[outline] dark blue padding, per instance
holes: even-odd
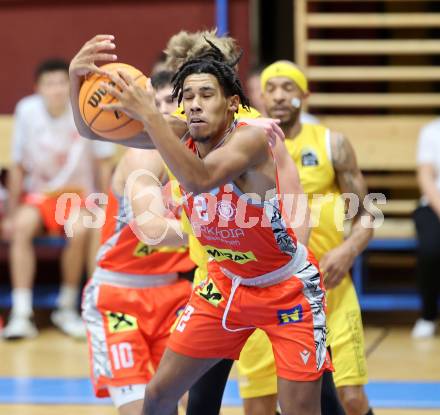
[[[363,255],[359,255],[356,259],[353,265],[352,272],[353,281],[358,297],[361,309],[365,311],[407,310],[420,310],[420,299],[417,292],[401,292],[397,291],[391,292],[377,292],[373,293],[364,291],[363,282],[365,278],[363,260]],[[417,240],[413,238],[411,239],[374,239],[370,241],[365,251],[414,251],[417,247]]]
[[[33,307],[37,309],[55,309],[57,300],[58,297],[59,285],[53,284],[47,284],[45,285],[35,285],[33,292]],[[4,285],[0,285],[0,308],[7,309],[11,307],[11,297],[10,286]]]

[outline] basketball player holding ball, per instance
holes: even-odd
[[[72,99],[76,101],[78,94],[74,92],[76,87],[76,91],[78,92],[80,83],[80,79],[74,74],[78,74],[83,70],[93,70],[99,73],[100,71],[94,64],[94,59],[105,59],[116,60],[116,57],[108,53],[103,53],[103,51],[109,52],[115,47],[112,41],[113,36],[98,36],[88,42],[72,62],[71,68],[72,90]],[[125,138],[120,141],[123,144],[131,146],[142,147],[151,145],[146,135],[142,133],[132,138]],[[94,139],[102,140],[103,136],[87,131],[86,125],[80,121],[78,127],[86,128],[85,133],[89,138]]]

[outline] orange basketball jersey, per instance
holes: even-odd
[[[150,275],[167,274],[175,272],[186,272],[194,268],[194,264],[189,257],[188,248],[184,246],[178,248],[172,247],[160,247],[150,246],[139,240],[129,225],[133,220],[131,208],[126,198],[116,195],[111,191],[109,191],[109,201],[107,207],[105,224],[102,230],[101,246],[98,252],[97,259],[98,266],[109,271],[127,274],[141,275],[145,276]]]
[[[297,251],[297,239],[292,229],[288,228],[282,214],[282,203],[279,196],[275,194],[260,202],[242,193],[235,183],[231,182],[223,186],[213,189],[209,192],[197,195],[187,194],[182,187],[185,201],[184,208],[192,225],[194,233],[209,256],[223,268],[242,277],[253,277],[271,272],[285,265],[292,260]],[[197,153],[196,145],[190,137],[186,143],[192,151]]]

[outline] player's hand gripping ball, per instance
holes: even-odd
[[[101,85],[104,82],[114,86],[114,84],[108,77],[95,73],[83,82],[79,96],[79,106],[82,117],[85,122],[93,132],[102,137],[115,140],[122,140],[130,138],[140,133],[143,129],[143,124],[139,121],[128,117],[124,112],[116,110],[112,111],[106,111],[99,107],[103,104],[110,104],[117,103],[117,99],[107,92]],[[142,72],[130,65],[121,63],[111,63],[99,67],[104,71],[117,75],[117,71],[122,71],[129,74],[137,85],[146,88],[148,79]]]

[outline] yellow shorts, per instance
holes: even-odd
[[[327,310],[328,342],[332,349],[332,359],[335,370],[333,374],[336,386],[364,385],[368,382],[366,363],[362,322],[359,304],[351,278],[348,274],[337,287],[327,292]],[[265,333],[257,329],[250,337],[242,351],[237,365],[239,377],[239,385],[240,395],[244,399],[277,394],[277,380],[273,354],[270,342]]]
[[[365,385],[368,381],[367,367],[365,354],[364,337],[361,313],[359,304],[355,290],[350,276],[346,276],[338,286],[332,289],[327,292],[327,311],[328,343],[330,344],[332,352],[332,359],[335,370],[333,374],[336,387],[359,385]]]
[[[240,358],[237,363],[239,391],[242,399],[254,398],[264,396],[277,394],[277,378],[274,357],[271,344],[268,337],[264,331],[257,329],[248,339],[240,354]]]

